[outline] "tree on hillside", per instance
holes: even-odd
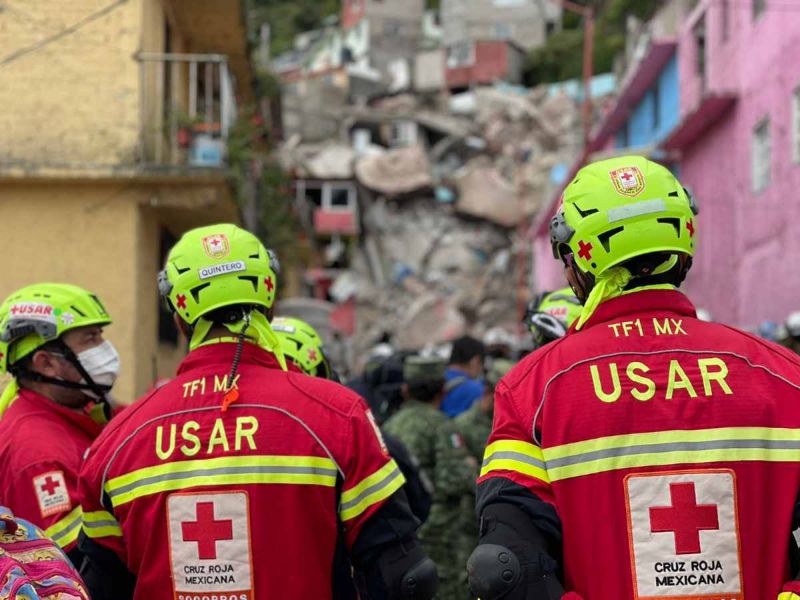
[[[526,62],[525,81],[528,86],[559,81],[580,77],[582,73],[584,32],[582,20],[577,14],[564,10],[563,30],[551,35],[544,46],[531,51]],[[643,20],[651,18],[662,0],[576,0],[578,4],[595,6],[596,16],[593,62],[595,74],[612,71],[615,56],[624,49],[627,16],[632,15]]]
[[[298,33],[319,28],[324,25],[326,18],[339,14],[340,4],[339,0],[252,0],[255,20],[259,23],[269,23],[271,31],[271,45],[270,49],[273,56],[281,53],[292,48],[295,37]]]

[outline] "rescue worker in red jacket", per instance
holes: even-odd
[[[303,374],[287,365],[269,321],[276,291],[276,277],[265,247],[251,234],[232,225],[215,225],[186,232],[169,254],[158,284],[191,348],[174,379],[115,418],[89,451],[79,482],[84,519],[79,545],[87,557],[82,573],[94,600],[250,600],[331,598],[331,575],[336,540],[341,529],[366,598],[430,598],[436,590],[435,566],[423,553],[414,534],[419,523],[411,514],[401,488],[404,480],[396,464],[388,455],[364,402],[340,385]]]
[[[76,544],[81,522],[81,512],[77,494],[77,479],[84,453],[99,434],[107,416],[108,405],[105,400],[119,372],[119,356],[111,343],[103,339],[103,328],[112,322],[98,297],[78,287],[64,284],[36,284],[19,290],[10,295],[0,307],[0,370],[12,376],[0,399],[0,499],[20,517],[33,522],[64,549],[76,565],[80,566],[80,556]]]
[[[567,335],[525,358],[497,387],[495,418],[478,485],[477,509],[482,521],[481,539],[468,564],[471,588],[481,599],[544,599],[566,597],[588,600],[667,599],[755,600],[800,598],[800,582],[792,582],[789,552],[794,511],[800,486],[800,359],[785,349],[735,329],[698,320],[690,300],[677,290],[691,266],[698,228],[694,201],[667,169],[643,158],[629,156],[595,163],[582,169],[568,186],[550,228],[554,253],[564,264],[567,278],[585,308]]]

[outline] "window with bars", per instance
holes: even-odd
[[[770,182],[771,158],[771,139],[769,118],[765,117],[754,127],[751,146],[752,158],[752,190],[757,193],[762,191],[767,188]]]
[[[696,56],[696,66],[697,74],[702,78],[704,88],[705,86],[707,72],[706,71],[707,64],[706,57],[706,36],[705,17],[694,27],[694,33]]]
[[[447,59],[447,68],[458,68],[472,65],[475,61],[474,45],[470,42],[461,42],[448,48]]]
[[[791,135],[792,145],[792,151],[793,161],[796,163],[800,163],[800,84],[795,89],[792,95],[792,131]]]
[[[502,40],[508,40],[512,38],[512,27],[510,23],[499,22],[494,25],[495,31],[495,39]]]
[[[730,0],[721,0],[721,27],[722,41],[727,42],[730,36]]]
[[[653,108],[652,113],[652,131],[657,132],[661,125],[661,95],[660,84],[657,79],[654,83],[650,93]]]

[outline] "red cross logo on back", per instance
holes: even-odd
[[[697,505],[695,483],[691,482],[670,483],[670,495],[673,506],[661,507],[653,507],[649,508],[651,528],[652,533],[670,532],[674,533],[675,550],[677,555],[688,554],[697,554],[702,552],[700,540],[700,530],[719,530],[718,505]]]
[[[51,496],[55,494],[55,490],[61,486],[60,482],[55,480],[49,475],[48,475],[45,480],[44,484],[40,486],[41,490],[45,492]]]
[[[233,520],[216,520],[214,516],[214,502],[199,502],[196,506],[196,521],[181,523],[183,540],[197,543],[199,559],[217,559],[217,554],[216,542],[233,539]]]
[[[630,172],[624,172],[621,176],[620,174],[620,178],[627,182],[628,181],[634,177]]]

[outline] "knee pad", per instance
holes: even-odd
[[[362,583],[360,587],[361,597],[367,600],[430,600],[435,596],[438,586],[438,581],[436,565],[424,552],[416,540],[386,547],[373,563],[361,572],[360,577]]]
[[[438,581],[436,565],[431,559],[427,557],[409,569],[403,576],[400,585],[400,596],[401,600],[429,600],[435,596],[438,586]]]
[[[470,589],[474,595],[482,600],[495,600],[507,597],[518,585],[522,576],[521,566],[518,558],[514,552],[505,546],[494,544],[481,544],[474,550],[467,563],[467,569]]]

